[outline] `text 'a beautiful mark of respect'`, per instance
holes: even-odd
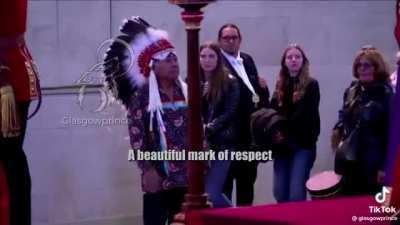
[[[130,149],[128,153],[128,161],[138,161],[142,160],[151,161],[161,161],[166,160],[177,161],[194,160],[198,161],[221,160],[227,160],[250,161],[268,161],[272,160],[272,151],[231,151],[227,150],[221,151],[212,151],[214,150],[200,151],[173,150],[163,151],[146,151],[136,150]]]

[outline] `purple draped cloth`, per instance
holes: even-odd
[[[400,68],[398,68],[397,73],[397,77],[396,92],[393,98],[391,107],[390,124],[389,142],[386,169],[385,173],[386,171],[385,185],[390,186],[393,182],[395,171],[394,171],[396,160],[399,156],[398,157],[399,152],[398,152],[400,141],[400,84],[399,80],[400,76]]]

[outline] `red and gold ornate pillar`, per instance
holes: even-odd
[[[170,3],[175,4],[184,9],[181,15],[182,20],[184,21],[187,33],[187,62],[188,72],[187,76],[188,86],[188,102],[189,106],[188,115],[189,120],[188,125],[188,151],[201,151],[203,147],[203,127],[201,117],[201,96],[199,70],[199,33],[201,22],[203,18],[203,13],[201,9],[211,2],[216,0],[169,0]],[[177,215],[175,224],[188,224],[185,220],[185,216],[190,210],[211,207],[207,203],[207,195],[205,194],[204,181],[204,162],[198,161],[188,161],[188,180],[189,184],[188,192],[185,197],[185,201],[182,208],[184,212]]]

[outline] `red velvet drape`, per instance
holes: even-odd
[[[400,147],[399,145],[397,152],[397,156],[395,165],[394,178],[394,182],[392,186],[391,202],[391,206],[393,206],[397,209],[400,209]]]
[[[7,181],[4,169],[2,164],[0,160],[0,225],[9,225],[9,199],[8,190]]]

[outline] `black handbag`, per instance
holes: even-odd
[[[232,123],[225,127],[220,130],[215,136],[219,139],[224,141],[225,142],[233,142],[236,138],[236,131],[234,123]]]
[[[251,150],[254,151],[266,151],[271,150],[274,152],[282,152],[287,141],[287,120],[282,116],[275,110],[271,108],[262,108],[252,114],[250,119],[251,135],[252,139]],[[280,143],[275,143],[274,138],[276,132],[280,132],[284,136],[284,140]]]
[[[342,175],[347,171],[351,170],[353,167],[356,161],[357,150],[359,141],[359,123],[357,123],[356,127],[340,142],[337,149],[336,148],[335,161],[335,172]]]

